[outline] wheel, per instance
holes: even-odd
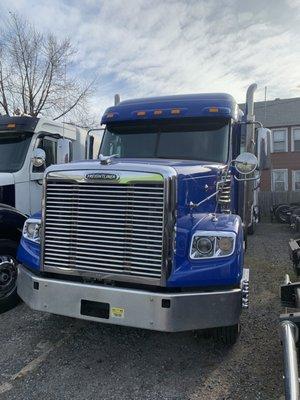
[[[289,219],[290,206],[286,204],[281,204],[276,208],[275,213],[276,220],[281,223],[286,223],[290,220]]]
[[[17,294],[17,266],[16,255],[18,244],[15,242],[10,240],[1,241],[0,254],[0,314],[12,308],[17,305],[20,300]]]
[[[237,341],[240,334],[240,324],[236,324],[236,325],[224,327],[219,327],[214,329],[213,332],[213,339],[227,346],[231,346],[235,344]]]

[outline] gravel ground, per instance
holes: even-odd
[[[144,399],[193,400],[198,399],[221,400],[277,400],[283,398],[281,346],[278,337],[278,318],[280,311],[278,288],[286,272],[292,273],[287,250],[287,241],[292,235],[287,226],[272,224],[261,224],[254,236],[249,238],[247,262],[251,269],[251,305],[249,310],[242,315],[242,333],[239,341],[233,348],[229,349],[202,337],[195,338],[193,333],[168,334],[81,321],[32,311],[24,304],[0,316],[0,400],[17,399],[87,399]]]

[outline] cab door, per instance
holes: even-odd
[[[57,164],[58,140],[60,139],[53,137],[47,135],[38,138],[36,147],[44,150],[46,155],[46,159],[45,164],[41,167],[34,167],[31,162],[30,169],[30,207],[31,215],[41,210],[42,187],[43,181],[44,172],[47,167],[53,164]]]

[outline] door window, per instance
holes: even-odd
[[[38,145],[37,147],[42,149],[45,151],[46,157],[45,165],[41,167],[33,167],[33,172],[42,172],[49,166],[57,163],[57,140],[49,137],[44,137],[39,139]]]

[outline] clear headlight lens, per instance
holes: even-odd
[[[41,220],[39,219],[30,218],[26,220],[23,229],[23,237],[28,240],[38,243],[40,243],[40,236]]]
[[[236,237],[235,233],[231,232],[224,232],[202,231],[198,231],[193,235],[190,250],[190,258],[195,259],[223,257],[229,256],[234,252]]]
[[[214,241],[213,243],[214,238],[202,237],[198,237],[195,242],[195,244],[196,250],[200,253],[204,255],[206,255],[210,254],[213,250],[214,246]]]

